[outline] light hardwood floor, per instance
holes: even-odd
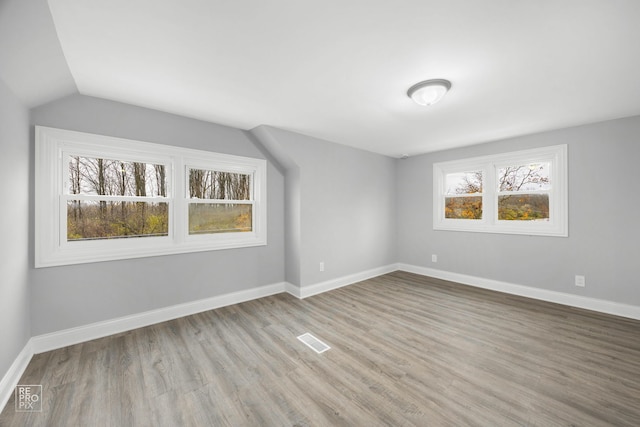
[[[0,426],[412,426],[607,426],[640,426],[640,322],[474,288],[402,272],[396,272],[300,301],[284,294],[235,305],[36,355],[29,365],[19,384],[42,384],[44,397],[42,413],[15,413],[12,398],[0,415]],[[295,338],[308,331],[333,347],[319,356]]]

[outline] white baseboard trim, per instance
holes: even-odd
[[[290,284],[286,288],[287,292],[300,299],[302,299],[325,292],[356,283],[365,280],[385,274],[398,270],[398,266],[395,264],[380,267],[349,275],[311,285],[300,287]]]
[[[385,266],[307,286],[301,287],[285,282],[260,287],[141,313],[32,337],[24,347],[0,382],[0,411],[6,405],[33,355],[79,343],[174,319],[210,310],[285,292],[302,299],[395,271],[399,270],[482,288],[561,304],[634,319],[640,320],[640,307],[631,305],[536,288],[489,279],[407,264],[400,263]]]
[[[285,292],[285,283],[274,284],[218,296],[140,313],[46,334],[36,336],[32,338],[33,353],[36,354],[91,340],[170,320],[222,307]]]
[[[531,298],[590,310],[633,319],[640,320],[640,306],[631,305],[605,300],[526,286],[468,275],[401,263],[397,265],[399,270],[472,286]]]
[[[285,282],[285,292],[286,292],[295,297],[299,299],[301,298],[300,295],[300,288],[296,285],[293,284],[289,282]]]
[[[33,356],[32,338],[30,339],[22,350],[18,355],[4,376],[0,381],[0,412],[2,411],[10,398],[27,366]]]

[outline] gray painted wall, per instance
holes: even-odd
[[[29,183],[31,179],[29,159],[28,109],[21,105],[2,80],[0,80],[0,180],[2,184],[3,209],[0,210],[0,379],[4,376],[31,336],[29,299],[30,295],[28,255],[28,243],[30,238],[28,215],[30,201],[29,194]]]
[[[300,168],[293,160],[273,135],[269,126],[261,125],[250,131],[257,143],[270,153],[281,167],[281,169],[285,175],[285,278],[287,282],[299,287],[301,282],[300,270],[301,234],[300,195]]]
[[[533,135],[459,149],[427,154],[398,161],[398,256],[399,262],[485,278],[640,306],[640,280],[638,276],[638,259],[640,255],[640,227],[638,221],[640,206],[637,189],[640,154],[640,116]],[[432,229],[432,164],[436,162],[566,143],[568,148],[569,188],[569,238],[440,231]],[[575,274],[586,275],[586,288],[574,287]],[[431,254],[438,254],[438,263],[431,263]]]
[[[388,265],[396,261],[395,159],[275,128],[263,126],[252,131],[272,152],[287,169],[287,209],[288,213],[287,231],[293,240],[299,239],[299,250],[290,245],[287,254],[287,265],[299,265],[299,282],[294,284],[303,287]],[[325,262],[325,272],[319,272],[319,262]],[[296,271],[291,271],[288,281],[295,277]]]
[[[268,245],[263,247],[234,249],[57,267],[32,269],[32,319],[33,335],[37,335],[178,304],[284,281],[284,177],[273,164],[268,164]],[[87,96],[73,95],[31,110],[31,124],[47,126],[250,157],[265,158],[248,134],[240,130]],[[31,223],[33,227],[33,210],[30,210]]]

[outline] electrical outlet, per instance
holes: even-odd
[[[431,259],[431,260],[433,263],[437,263],[437,256],[436,254],[432,254]]]
[[[325,264],[324,262],[320,262],[319,265],[319,271],[322,272],[325,270]]]
[[[576,275],[575,278],[575,286],[581,287],[585,287],[586,285],[586,283],[585,276],[580,275]]]

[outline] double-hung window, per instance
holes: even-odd
[[[42,127],[36,127],[36,225],[35,264],[40,267],[262,245],[266,245],[266,162],[262,159],[256,159]]]
[[[110,239],[169,236],[169,224],[170,198],[168,197],[166,171],[172,169],[170,164],[162,163],[162,159],[158,159],[159,164],[148,163],[141,159],[133,160],[131,156],[125,160],[123,155],[116,160],[118,153],[110,153],[113,158],[93,157],[89,155],[80,155],[81,150],[61,151],[61,159],[68,168],[68,173],[62,170],[63,190],[59,196],[61,212],[67,219],[60,223],[60,237],[68,242],[73,242]]]
[[[217,233],[248,232],[252,231],[253,221],[254,200],[252,196],[252,174],[241,171],[240,172],[205,169],[201,167],[187,166],[188,180],[188,213],[189,235],[195,235]]]
[[[449,230],[558,236],[568,236],[567,187],[567,145],[560,145],[523,151],[438,163],[434,164],[434,200],[433,225],[435,230]]]

